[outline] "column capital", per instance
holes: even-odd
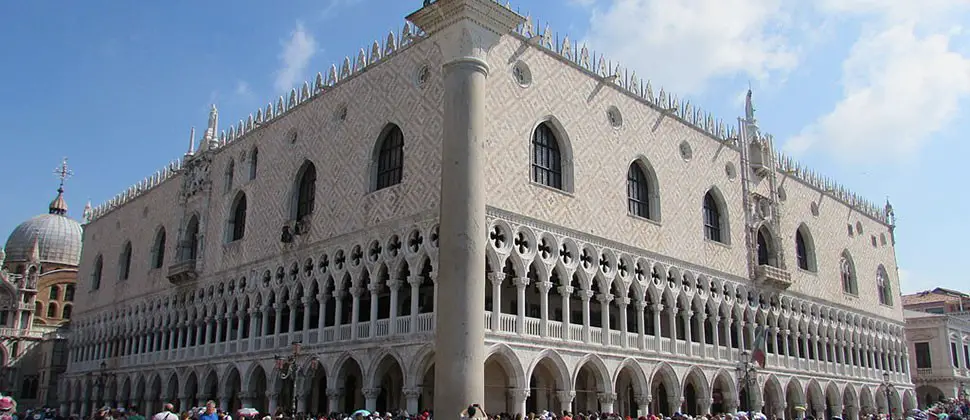
[[[631,301],[632,300],[628,297],[619,297],[614,300],[616,301],[618,306],[622,307],[626,307]]]
[[[599,402],[603,404],[611,404],[615,402],[616,400],[616,394],[612,393],[598,393],[597,396]]]
[[[416,387],[414,388],[405,388],[403,391],[404,396],[407,398],[418,398],[422,395],[422,391],[420,387]]]
[[[419,287],[423,280],[423,278],[419,275],[410,275],[407,280],[408,284],[412,287]]]
[[[326,390],[326,393],[327,397],[332,398],[339,398],[343,396],[344,394],[344,390],[340,388],[331,388]]]
[[[403,282],[401,280],[394,278],[396,279],[391,279],[387,281],[387,285],[390,290],[393,291],[397,290],[401,287]]]
[[[355,298],[359,298],[363,291],[363,288],[358,286],[354,286],[350,288],[350,292],[353,297]]]
[[[430,36],[436,36],[436,41],[442,51],[444,64],[478,59],[483,64],[488,51],[495,45],[500,37],[511,32],[526,19],[494,0],[438,0],[434,2],[425,2],[426,5],[406,18]]]
[[[369,290],[372,295],[379,293],[382,287],[383,286],[379,283],[375,282],[370,282],[367,286],[368,292]]]
[[[516,277],[514,278],[513,279],[513,284],[518,288],[523,288],[527,287],[530,283],[530,279],[527,277]]]
[[[651,305],[651,309],[656,312],[662,312],[664,308],[664,305],[659,303],[656,303]]]
[[[374,399],[378,398],[381,392],[381,388],[363,388],[362,390],[362,394],[368,399]]]
[[[612,294],[606,293],[599,293],[601,294],[597,295],[597,299],[600,303],[607,304],[614,300],[614,296]]]
[[[648,306],[647,302],[643,300],[638,299],[634,301],[635,306],[638,311],[642,311]]]
[[[510,396],[517,401],[523,401],[527,399],[531,394],[531,390],[522,388],[515,388],[508,391]]]
[[[537,283],[537,286],[542,293],[547,294],[551,289],[553,285],[554,284],[550,281],[541,281]]]
[[[564,296],[568,296],[572,294],[574,292],[574,288],[571,286],[559,286],[558,285],[557,290],[560,294]]]
[[[493,286],[500,286],[503,282],[506,276],[504,273],[498,272],[489,272],[486,276]]]
[[[557,396],[558,396],[560,400],[564,405],[572,402],[576,395],[575,391],[557,391]]]

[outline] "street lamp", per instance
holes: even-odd
[[[740,359],[736,367],[736,374],[740,386],[744,388],[745,393],[748,416],[750,419],[753,411],[752,402],[752,397],[751,384],[757,381],[757,363],[752,359],[750,351],[743,351],[740,355]]]
[[[87,376],[91,377],[93,376],[96,386],[99,392],[99,406],[101,405],[100,403],[107,401],[104,394],[107,381],[114,377],[114,373],[107,373],[107,363],[103,360],[100,365],[100,368],[97,374],[93,374],[89,371]]]
[[[295,418],[296,414],[298,397],[297,396],[298,382],[302,379],[314,376],[319,365],[319,361],[317,357],[311,354],[305,354],[301,352],[301,343],[295,340],[292,344],[292,353],[288,356],[275,356],[276,363],[275,368],[281,380],[286,380],[292,378],[293,382],[291,408],[291,416]]]
[[[892,384],[890,375],[888,372],[884,372],[883,377],[883,383],[885,390],[887,405],[887,418],[892,419],[891,394],[891,390],[895,389],[893,384]]]

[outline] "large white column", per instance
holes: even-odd
[[[442,53],[443,94],[443,127],[440,205],[438,286],[440,295],[450,297],[438,301],[436,317],[435,410],[443,417],[456,416],[471,403],[484,403],[484,290],[481,284],[485,272],[486,226],[484,169],[486,84],[489,67],[486,60],[488,51],[505,35],[523,22],[523,18],[493,0],[438,0],[411,14],[408,19],[435,41]]]

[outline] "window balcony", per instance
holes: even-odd
[[[198,275],[196,268],[196,260],[192,259],[178,262],[170,266],[168,272],[168,280],[174,285],[183,285],[194,281],[197,279]]]
[[[755,270],[755,281],[775,289],[786,290],[791,286],[791,276],[789,272],[773,266],[765,265],[758,265]]]

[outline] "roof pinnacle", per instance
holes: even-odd
[[[54,174],[59,178],[59,186],[57,190],[58,193],[54,200],[49,204],[49,214],[64,215],[67,213],[67,207],[66,202],[63,197],[65,181],[73,175],[73,171],[68,167],[67,162],[68,158],[64,157],[60,166],[54,170]]]

